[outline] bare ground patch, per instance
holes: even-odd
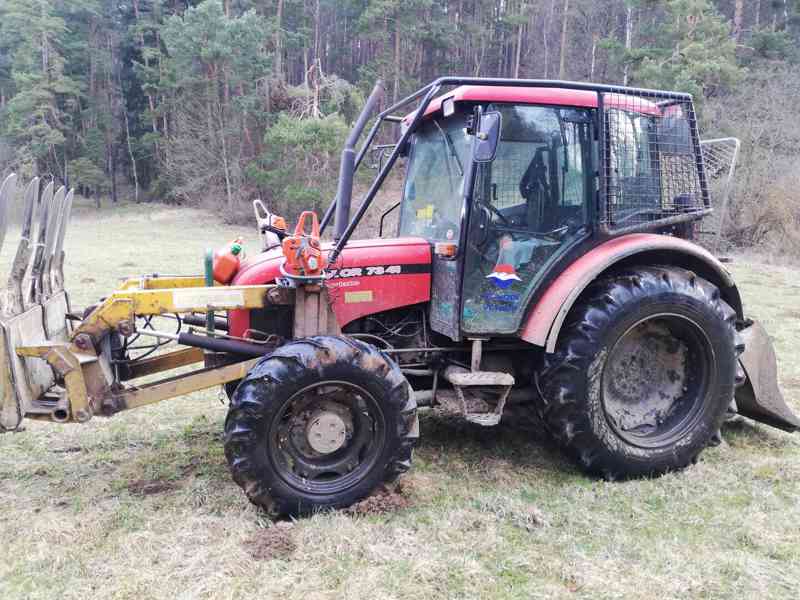
[[[262,529],[252,536],[245,540],[244,545],[251,556],[254,560],[264,561],[289,558],[296,551],[296,544],[293,533],[294,524],[290,522],[278,522],[267,528]]]
[[[175,482],[160,480],[143,480],[139,479],[128,484],[127,489],[132,495],[141,497],[168,493],[179,489]]]
[[[406,490],[400,483],[392,487],[383,486],[361,501],[349,507],[343,511],[349,514],[358,516],[373,515],[378,515],[391,513],[411,507],[411,501],[407,494]]]

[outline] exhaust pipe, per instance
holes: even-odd
[[[349,220],[355,164],[355,146],[366,125],[369,118],[375,107],[384,94],[383,82],[378,79],[366,103],[346,141],[341,155],[339,179],[336,198],[322,220],[321,229],[325,226],[330,219],[330,212],[335,209],[335,227],[334,238],[337,242],[343,235]]]

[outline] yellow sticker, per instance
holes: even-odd
[[[345,303],[352,303],[373,302],[373,294],[372,290],[364,290],[366,291],[361,291],[345,292]]]
[[[434,210],[434,204],[429,204],[423,208],[418,209],[416,212],[416,217],[419,219],[432,219]]]

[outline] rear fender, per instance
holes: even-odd
[[[554,352],[559,334],[567,314],[586,288],[595,280],[613,268],[629,263],[636,264],[671,264],[689,269],[712,282],[719,288],[723,298],[736,312],[739,319],[743,319],[741,300],[738,291],[730,274],[720,262],[704,248],[683,239],[665,235],[641,233],[621,236],[600,244],[576,260],[554,280],[529,313],[520,333],[520,337],[527,342],[544,347],[548,353]]]

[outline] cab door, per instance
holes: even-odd
[[[461,316],[461,330],[465,336],[476,335],[511,334],[518,330],[528,302],[545,273],[573,245],[588,234],[589,207],[596,190],[592,156],[592,114],[590,110],[542,106],[497,104],[486,109],[500,112],[502,119],[500,140],[493,161],[474,165],[476,169],[465,248]]]

